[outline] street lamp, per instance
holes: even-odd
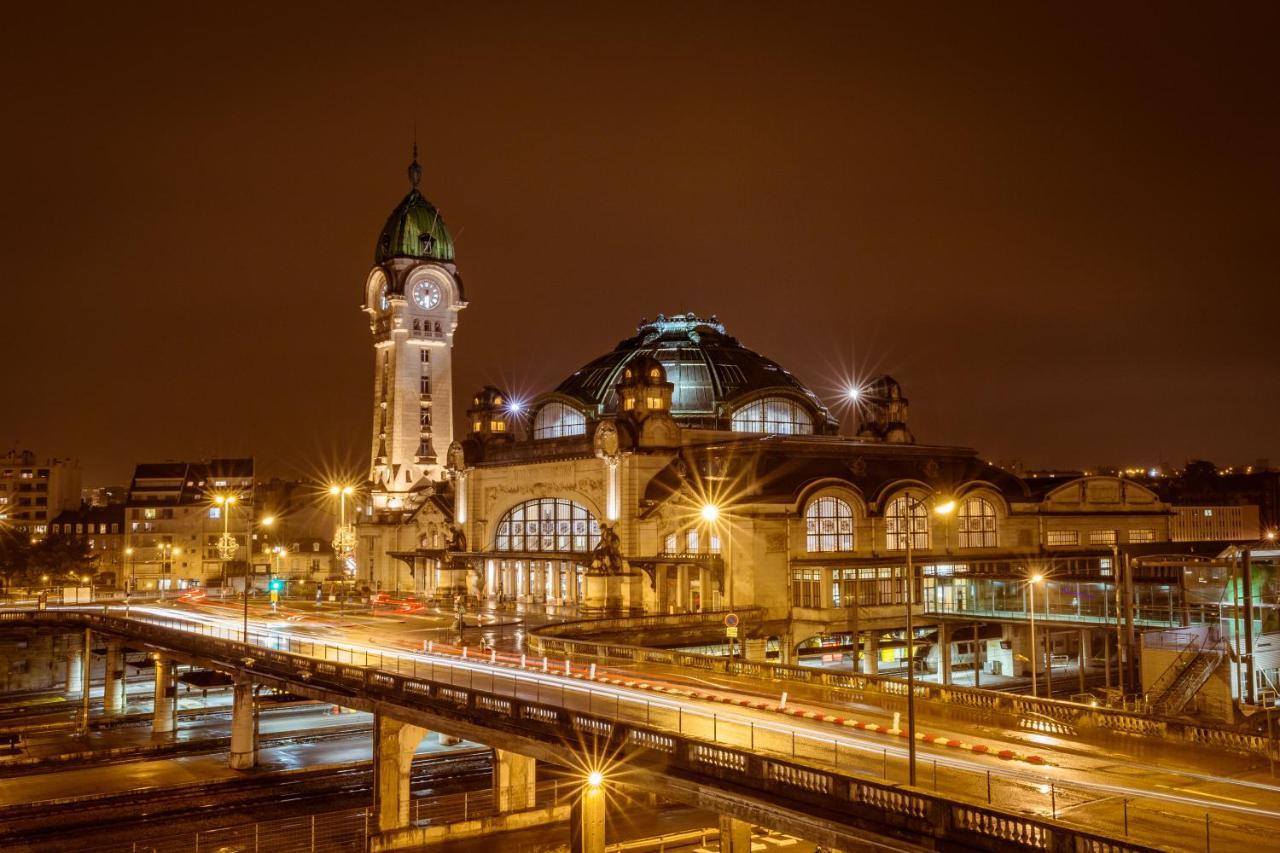
[[[136,588],[136,576],[134,568],[135,564],[133,558],[134,552],[134,548],[130,546],[124,549],[124,554],[128,563],[129,576],[128,589],[128,594],[131,594]]]
[[[914,633],[913,606],[915,581],[912,557],[913,553],[914,515],[915,508],[925,506],[925,502],[915,498],[908,492],[903,495],[906,504],[905,521],[905,549],[907,582],[906,611],[907,615],[908,721],[909,784],[914,786],[916,782],[915,693]],[[946,499],[935,503],[933,508],[935,513],[946,515],[953,511],[956,505],[954,500]]]
[[[1035,586],[1041,583],[1045,578],[1042,574],[1037,573],[1030,576],[1027,586],[1029,596],[1030,640],[1032,648],[1032,689],[1033,697],[1038,697],[1038,690],[1037,669],[1040,662],[1040,654],[1036,639],[1035,624]],[[1051,683],[1049,691],[1051,695]]]
[[[345,504],[347,497],[354,494],[354,488],[349,485],[345,486],[331,485],[328,490],[330,495],[337,497],[339,505],[339,524],[332,543],[335,554],[341,562],[354,552],[356,541],[354,530],[347,523],[345,517]]]

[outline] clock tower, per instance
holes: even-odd
[[[421,169],[415,144],[413,161],[408,170],[410,190],[391,214],[379,235],[372,268],[366,279],[363,308],[369,319],[375,352],[370,479],[373,511],[408,509],[414,493],[441,474],[453,436],[451,357],[458,314],[467,304],[454,260],[454,243],[439,212],[420,192]]]

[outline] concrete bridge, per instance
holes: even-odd
[[[255,763],[254,689],[263,686],[376,714],[375,776],[378,831],[370,849],[386,850],[423,844],[426,830],[411,824],[408,775],[414,747],[428,730],[493,747],[495,796],[501,811],[516,817],[535,805],[536,761],[567,768],[583,780],[569,810],[573,849],[598,853],[604,848],[606,791],[612,784],[625,784],[722,815],[722,851],[750,851],[750,826],[761,825],[841,851],[889,846],[894,849],[1055,850],[1144,851],[1152,848],[1042,818],[871,778],[866,756],[835,738],[797,738],[797,730],[749,722],[730,714],[699,713],[677,701],[641,697],[601,682],[561,661],[499,662],[493,654],[447,658],[378,651],[251,632],[247,644],[238,631],[185,620],[72,611],[0,613],[0,621],[50,630],[87,631],[84,649],[92,649],[94,633],[104,639],[108,658],[106,695],[114,688],[112,659],[126,647],[151,652],[156,666],[155,730],[172,730],[171,668],[175,660],[228,673],[235,681],[230,763],[240,769]]]

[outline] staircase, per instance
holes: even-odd
[[[1202,641],[1201,637],[1195,635],[1180,651],[1177,658],[1156,681],[1147,695],[1149,705],[1154,713],[1161,716],[1175,716],[1181,712],[1206,682],[1220,663],[1225,653],[1225,646],[1219,641]]]

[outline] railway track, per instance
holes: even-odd
[[[344,765],[248,775],[242,778],[131,790],[109,794],[44,801],[0,808],[0,850],[22,853],[26,851],[68,851],[84,849],[90,833],[94,845],[120,840],[141,841],[149,835],[171,835],[178,823],[183,831],[194,831],[253,820],[369,805],[372,774],[370,761]],[[425,755],[414,761],[411,782],[415,797],[457,793],[488,787],[491,783],[491,752],[487,749],[480,748],[441,755]]]

